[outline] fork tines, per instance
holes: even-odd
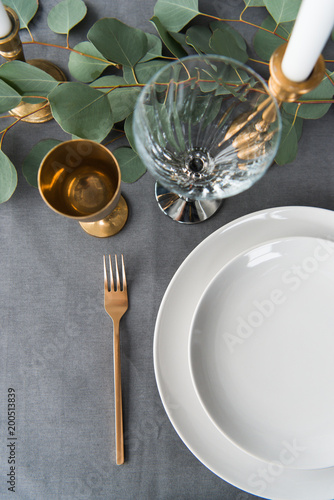
[[[126,277],[123,254],[121,254],[121,280],[120,277],[118,262],[117,255],[115,255],[115,270],[116,282],[115,284],[112,262],[111,255],[108,256],[108,264],[105,256],[103,256],[104,262],[104,278],[106,290],[111,292],[114,291],[126,291],[127,287]],[[109,274],[109,280],[107,279]]]

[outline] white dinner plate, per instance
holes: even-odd
[[[334,370],[334,336],[333,332],[334,318],[333,298],[334,292],[334,242],[323,239],[297,236],[266,242],[241,254],[226,265],[207,287],[196,309],[191,328],[189,348],[190,369],[198,395],[209,416],[221,431],[242,449],[268,462],[280,461],[287,467],[307,469],[323,468],[334,466],[334,396],[333,392]],[[285,451],[286,443],[297,443],[299,453],[292,457]]]
[[[198,303],[205,289],[217,273],[229,262],[238,255],[257,245],[280,238],[302,236],[334,240],[334,213],[327,210],[310,207],[280,207],[265,210],[248,215],[232,222],[217,230],[194,249],[176,272],[165,293],[158,313],[154,336],[154,365],[157,384],[165,410],[177,433],[189,449],[204,465],[221,478],[243,490],[258,496],[273,500],[332,500],[334,496],[334,467],[310,470],[288,468],[278,460],[271,463],[257,458],[245,452],[219,431],[207,414],[198,398],[192,381],[188,359],[188,347],[191,322]],[[292,458],[300,453],[297,442],[287,443],[283,451],[286,460],[288,455]]]

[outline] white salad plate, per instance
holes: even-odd
[[[258,458],[242,449],[217,428],[202,405],[192,380],[188,353],[192,320],[200,300],[207,287],[220,270],[239,255],[247,252],[256,246],[262,246],[267,242],[292,237],[320,238],[329,242],[334,241],[334,212],[327,210],[310,207],[277,207],[257,212],[238,219],[220,228],[207,238],[192,251],[176,272],[167,289],[161,303],[156,322],[154,337],[154,368],[158,388],[166,413],[179,436],[194,455],[208,468],[222,479],[249,493],[271,500],[332,500],[334,496],[334,466],[320,469],[303,469],[291,467],[291,462],[304,451],[296,440],[284,443],[276,460],[270,461]],[[333,393],[328,393],[328,398],[333,397]],[[305,312],[309,306],[305,304]]]
[[[247,452],[269,462],[281,461],[287,467],[309,469],[331,467],[334,463],[334,397],[333,392],[334,370],[334,336],[333,332],[334,318],[333,296],[334,288],[334,242],[318,238],[296,236],[266,242],[243,253],[224,266],[206,289],[195,311],[191,328],[189,351],[190,368],[195,387],[205,410],[221,432]],[[295,443],[300,453],[292,457],[285,449],[287,443]]]

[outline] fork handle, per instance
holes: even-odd
[[[115,405],[115,423],[116,445],[116,464],[120,465],[124,463],[124,449],[123,426],[122,396],[121,381],[121,368],[120,345],[119,321],[114,321],[114,383]]]

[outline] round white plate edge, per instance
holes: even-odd
[[[184,424],[176,420],[173,405],[168,401],[168,396],[163,393],[164,380],[160,370],[158,357],[159,353],[159,330],[166,304],[173,289],[191,261],[200,253],[203,248],[225,235],[227,231],[255,219],[267,222],[271,219],[289,220],[291,217],[303,223],[305,228],[297,234],[328,239],[329,234],[334,239],[334,215],[332,211],[322,208],[298,206],[283,206],[261,210],[236,219],[216,230],[195,247],[178,268],[168,286],[161,302],[156,321],[153,345],[154,369],[158,389],[163,406],[172,425],[182,441],[201,463],[222,479],[237,487],[250,493],[265,498],[260,490],[249,482],[250,476],[247,478],[239,474],[237,478],[233,477],[234,467],[230,467],[229,471],[221,470],[221,464],[217,465],[212,457],[203,456],[203,452],[194,441],[194,437],[185,437]],[[276,476],[272,475],[270,480],[257,481],[257,485],[266,485],[265,492],[272,500],[314,500],[311,486],[317,483],[317,500],[332,500],[334,493],[334,468],[303,471],[293,471],[293,478],[289,477],[290,471],[283,474],[276,469]],[[248,469],[247,474],[255,473],[259,467],[268,467],[273,464],[267,464],[244,453],[238,450],[238,460],[237,469],[244,461]],[[309,223],[325,223],[327,218],[331,219],[325,227],[320,230],[317,236],[309,232]],[[293,499],[290,491],[286,493],[286,483],[298,488],[293,493]],[[287,235],[285,230],[268,238],[269,239]],[[235,447],[227,451],[234,454],[236,453]],[[288,235],[296,235],[295,228]],[[250,247],[246,246],[239,251],[239,253]],[[205,425],[212,425],[211,422],[205,422]],[[267,240],[259,240],[260,243]],[[216,434],[219,431],[215,428]]]

